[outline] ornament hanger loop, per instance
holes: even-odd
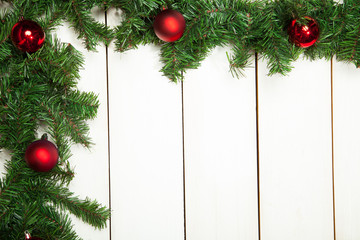
[[[31,238],[31,236],[29,232],[27,231],[24,232],[25,236],[25,240],[27,240]]]
[[[46,133],[42,135],[41,140],[48,140],[48,137]]]

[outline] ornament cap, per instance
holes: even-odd
[[[27,231],[24,232],[25,236],[25,240],[27,240],[31,239],[31,236],[29,232]]]
[[[42,135],[41,140],[48,140],[48,137],[46,133]]]

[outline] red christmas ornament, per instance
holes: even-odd
[[[27,148],[25,154],[25,160],[29,167],[35,171],[40,172],[47,172],[51,170],[57,164],[58,160],[58,150],[54,144],[50,142],[46,139],[46,136],[43,136],[42,139],[31,143]]]
[[[35,237],[31,237],[30,233],[26,231],[25,234],[25,240],[43,240],[41,238]]]
[[[182,14],[175,10],[167,9],[161,12],[157,15],[153,24],[154,31],[158,38],[164,41],[169,42],[173,42],[181,38],[185,30],[186,23],[184,18]]]
[[[19,49],[24,52],[33,53],[40,49],[44,43],[45,39],[45,34],[43,30],[39,24],[33,21],[29,20],[24,20],[17,22],[13,27],[11,33],[11,39],[14,45]]]
[[[296,19],[292,20],[292,21],[288,28],[288,32],[290,41],[294,43],[296,45],[300,47],[305,48],[312,46],[318,40],[320,33],[319,26],[318,24],[314,19],[309,17],[305,17],[306,20],[307,18],[307,24],[305,25],[298,24]]]

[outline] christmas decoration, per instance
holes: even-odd
[[[36,141],[31,143],[27,148],[25,154],[25,159],[29,167],[38,172],[47,172],[53,169],[53,168],[57,164],[59,155],[58,156],[58,151],[55,145],[49,141],[47,139],[46,135],[44,135],[41,140]]]
[[[94,50],[102,42],[108,44],[112,37],[112,31],[104,24],[96,21],[91,15],[91,10],[95,7],[103,8],[103,2],[86,0],[82,1],[42,1],[22,0],[0,5],[5,8],[0,15],[0,151],[11,152],[10,158],[0,160],[1,168],[7,171],[0,176],[0,239],[24,239],[24,227],[34,236],[27,235],[27,239],[35,240],[44,239],[82,239],[74,230],[70,214],[97,229],[105,229],[110,215],[110,210],[94,200],[88,198],[82,199],[69,190],[69,185],[74,177],[71,160],[76,157],[71,155],[71,146],[76,143],[90,148],[89,129],[87,121],[96,117],[99,102],[96,93],[79,91],[76,86],[80,79],[79,70],[83,68],[84,56],[70,43],[62,43],[56,36],[55,30],[66,21],[82,41],[87,50]],[[53,143],[44,139],[33,141],[39,133],[40,129],[50,135]],[[19,21],[19,17],[26,19],[42,19],[37,23],[31,20],[23,20]],[[59,157],[61,164],[56,164]]]
[[[184,32],[186,24],[185,20],[182,14],[176,10],[166,9],[159,13],[156,17],[153,26],[155,33],[159,39],[160,39],[166,42],[173,42],[181,38]]]
[[[37,51],[43,46],[45,39],[45,34],[43,30],[39,24],[31,20],[24,20],[17,22],[13,27],[11,33],[11,39],[14,45],[19,49],[24,52],[33,53]]]
[[[320,32],[319,29],[318,23],[313,19],[309,17],[304,17],[307,21],[306,25],[299,24],[297,20],[296,19],[292,20],[288,28],[288,32],[290,41],[294,43],[296,45],[300,47],[305,48],[309,47],[315,44],[319,37]]]
[[[31,237],[30,233],[27,231],[25,233],[25,240],[43,240],[41,238],[35,237]]]
[[[165,8],[170,6],[179,10],[186,19],[186,28],[180,41],[173,42],[166,24],[157,22],[158,18],[163,17],[168,9],[158,14],[158,9],[165,7],[162,1],[147,5],[145,0],[140,0],[143,4],[134,4],[130,1],[117,2],[117,7],[122,10],[122,21],[115,29],[115,45],[118,51],[122,52],[133,49],[142,44],[159,44],[159,40],[153,37],[153,28],[160,39],[171,42],[170,44],[160,42],[161,50],[160,54],[163,65],[161,72],[174,82],[183,81],[187,69],[196,69],[211,51],[218,46],[228,46],[232,47],[228,55],[231,70],[234,75],[240,76],[243,69],[251,64],[251,57],[255,51],[259,57],[267,60],[270,75],[279,73],[285,75],[292,70],[291,63],[301,56],[314,60],[320,58],[329,58],[336,56],[338,60],[343,60],[360,65],[359,30],[360,5],[351,0],[347,0],[342,3],[332,1],[306,0],[293,1],[289,0],[261,1],[230,0],[222,1],[218,0],[210,1],[200,0],[193,3],[183,0],[177,1],[171,0],[166,2]],[[157,32],[160,27],[165,28],[165,38]],[[289,19],[294,19],[293,24],[289,29]],[[295,42],[300,48],[293,47]],[[312,16],[307,19],[300,16]],[[301,27],[300,23],[306,25]],[[151,21],[155,17],[155,21]]]
[[[74,176],[70,161],[72,143],[79,143],[86,147],[90,145],[87,120],[95,118],[99,105],[96,94],[77,91],[76,87],[84,58],[70,43],[62,43],[50,32],[66,21],[82,41],[87,50],[95,50],[101,41],[107,45],[113,40],[118,51],[123,52],[143,44],[161,44],[162,73],[174,82],[184,79],[186,70],[198,68],[202,60],[217,46],[232,46],[232,52],[228,56],[231,70],[236,73],[249,65],[249,60],[254,53],[268,61],[269,74],[287,74],[291,69],[291,63],[302,54],[311,59],[336,57],[340,61],[352,62],[360,68],[360,20],[360,4],[353,0],[336,1],[300,0],[249,1],[245,0],[202,0],[194,1],[182,0],[152,1],[148,0],[128,1],[113,0],[105,1],[50,1],[21,0],[23,1],[8,1],[7,10],[0,14],[0,139],[1,150],[11,151],[11,158],[4,161],[6,172],[0,179],[0,239],[19,239],[25,226],[34,227],[31,231],[41,236],[49,236],[53,239],[80,239],[74,231],[69,216],[69,212],[95,228],[105,228],[111,212],[96,201],[82,200],[69,191],[68,186]],[[35,171],[49,171],[45,175],[29,170],[23,159],[27,147],[33,150],[35,143],[30,144],[42,124],[57,144],[58,151],[44,139],[40,141],[45,153],[27,153],[25,157]],[[122,20],[116,28],[112,29],[94,19],[91,14],[95,6],[100,9],[117,8],[122,9]],[[54,165],[57,154],[63,163],[51,171],[52,167],[42,162],[34,167],[39,154]],[[304,19],[293,19],[289,28],[288,20],[300,15],[309,16],[307,24],[301,25]],[[34,53],[46,44],[46,49],[30,56],[15,50],[11,42],[23,52]],[[181,9],[181,13],[175,10],[158,11],[165,5]],[[24,16],[28,19],[37,19],[41,15],[41,25],[31,20],[19,20],[19,16]],[[154,37],[154,33],[161,39],[164,43]],[[49,36],[44,44],[45,35]]]

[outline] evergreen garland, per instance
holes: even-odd
[[[115,30],[115,40],[116,50],[122,52],[136,47],[140,44],[156,44],[161,46],[161,55],[164,66],[161,71],[169,78],[174,81],[183,80],[183,73],[188,69],[193,69],[199,67],[200,63],[214,47],[227,45],[232,47],[232,52],[228,54],[231,71],[238,76],[249,63],[252,54],[256,52],[260,57],[267,60],[270,75],[278,73],[285,75],[292,69],[291,63],[297,60],[301,54],[311,60],[322,58],[330,59],[335,55],[339,61],[352,62],[359,67],[360,49],[358,42],[360,34],[360,5],[358,0],[344,0],[343,4],[330,0],[261,0],[257,1],[235,0],[201,0],[197,1],[187,0],[166,1],[162,0],[147,1],[141,0],[130,1],[120,0],[113,0],[108,3],[121,9],[124,15],[123,20]],[[187,27],[183,37],[178,41],[170,43],[165,43],[159,40],[153,33],[152,25],[154,18],[163,8],[170,8],[181,12],[185,18]],[[304,49],[294,46],[288,39],[287,28],[292,19],[298,19],[301,23],[307,15],[314,18],[320,26],[320,38],[314,46]]]
[[[261,0],[257,1],[235,0],[113,0],[105,1],[75,0],[70,1],[50,0],[9,0],[0,2],[9,4],[0,17],[0,149],[11,151],[11,159],[6,160],[6,172],[4,177],[0,179],[0,239],[24,239],[24,231],[29,230],[32,235],[47,239],[80,239],[73,230],[67,213],[69,212],[96,228],[104,228],[110,216],[110,211],[95,201],[80,199],[68,190],[68,186],[74,175],[69,162],[71,145],[78,142],[87,148],[92,144],[87,134],[89,130],[86,121],[95,118],[99,104],[95,93],[80,92],[76,87],[79,76],[79,70],[83,65],[83,55],[70,44],[61,43],[51,32],[65,21],[73,28],[88,50],[95,50],[97,45],[101,42],[108,46],[113,39],[117,51],[123,52],[143,44],[155,44],[161,46],[161,58],[164,65],[162,69],[163,74],[175,82],[183,80],[185,70],[197,68],[214,47],[228,45],[232,47],[232,52],[228,54],[230,69],[237,77],[249,64],[251,57],[255,52],[268,61],[269,74],[287,74],[292,68],[291,63],[303,55],[312,60],[322,58],[330,59],[335,56],[340,61],[350,62],[360,67],[360,5],[358,0],[346,0],[341,4],[331,0]],[[60,159],[59,163],[52,171],[45,173],[36,172],[28,168],[24,160],[25,148],[38,137],[40,127],[45,127],[51,139],[58,147]],[[37,52],[30,54],[20,52],[12,43],[10,38],[11,28],[21,19],[30,19],[40,23],[46,34],[45,45]],[[158,39],[153,30],[154,17],[166,8],[173,9],[182,13],[186,21],[186,29],[182,38],[175,42],[167,43]],[[292,18],[304,22],[306,16],[312,16],[320,25],[320,37],[314,46],[305,49],[297,47],[288,41],[287,27]],[[111,29],[91,18],[91,9],[96,6],[106,10],[112,7],[122,9],[123,19],[116,28]]]
[[[97,97],[94,93],[79,92],[76,87],[79,77],[79,71],[83,66],[84,59],[81,53],[70,44],[62,43],[50,33],[64,21],[68,21],[82,39],[87,49],[94,50],[100,41],[108,43],[112,32],[103,24],[96,22],[91,16],[91,10],[95,5],[94,1],[37,1],[7,1],[11,6],[1,15],[0,24],[1,28],[0,33],[0,148],[10,151],[11,157],[5,164],[6,174],[0,181],[0,239],[20,240],[25,238],[24,232],[29,231],[31,235],[45,239],[80,239],[74,231],[68,214],[69,212],[96,228],[104,228],[110,215],[109,210],[93,200],[79,198],[69,191],[68,185],[75,175],[69,164],[70,152],[70,146],[76,142],[88,148],[91,144],[88,134],[89,129],[86,120],[93,119],[96,115],[99,104]],[[29,168],[24,160],[25,150],[29,144],[40,137],[39,128],[44,128],[59,150],[59,161],[56,167],[50,172],[37,172]],[[11,29],[20,19],[30,19],[36,21],[43,27],[46,36],[45,45],[38,51],[31,54],[20,52],[12,43],[10,37]]]

